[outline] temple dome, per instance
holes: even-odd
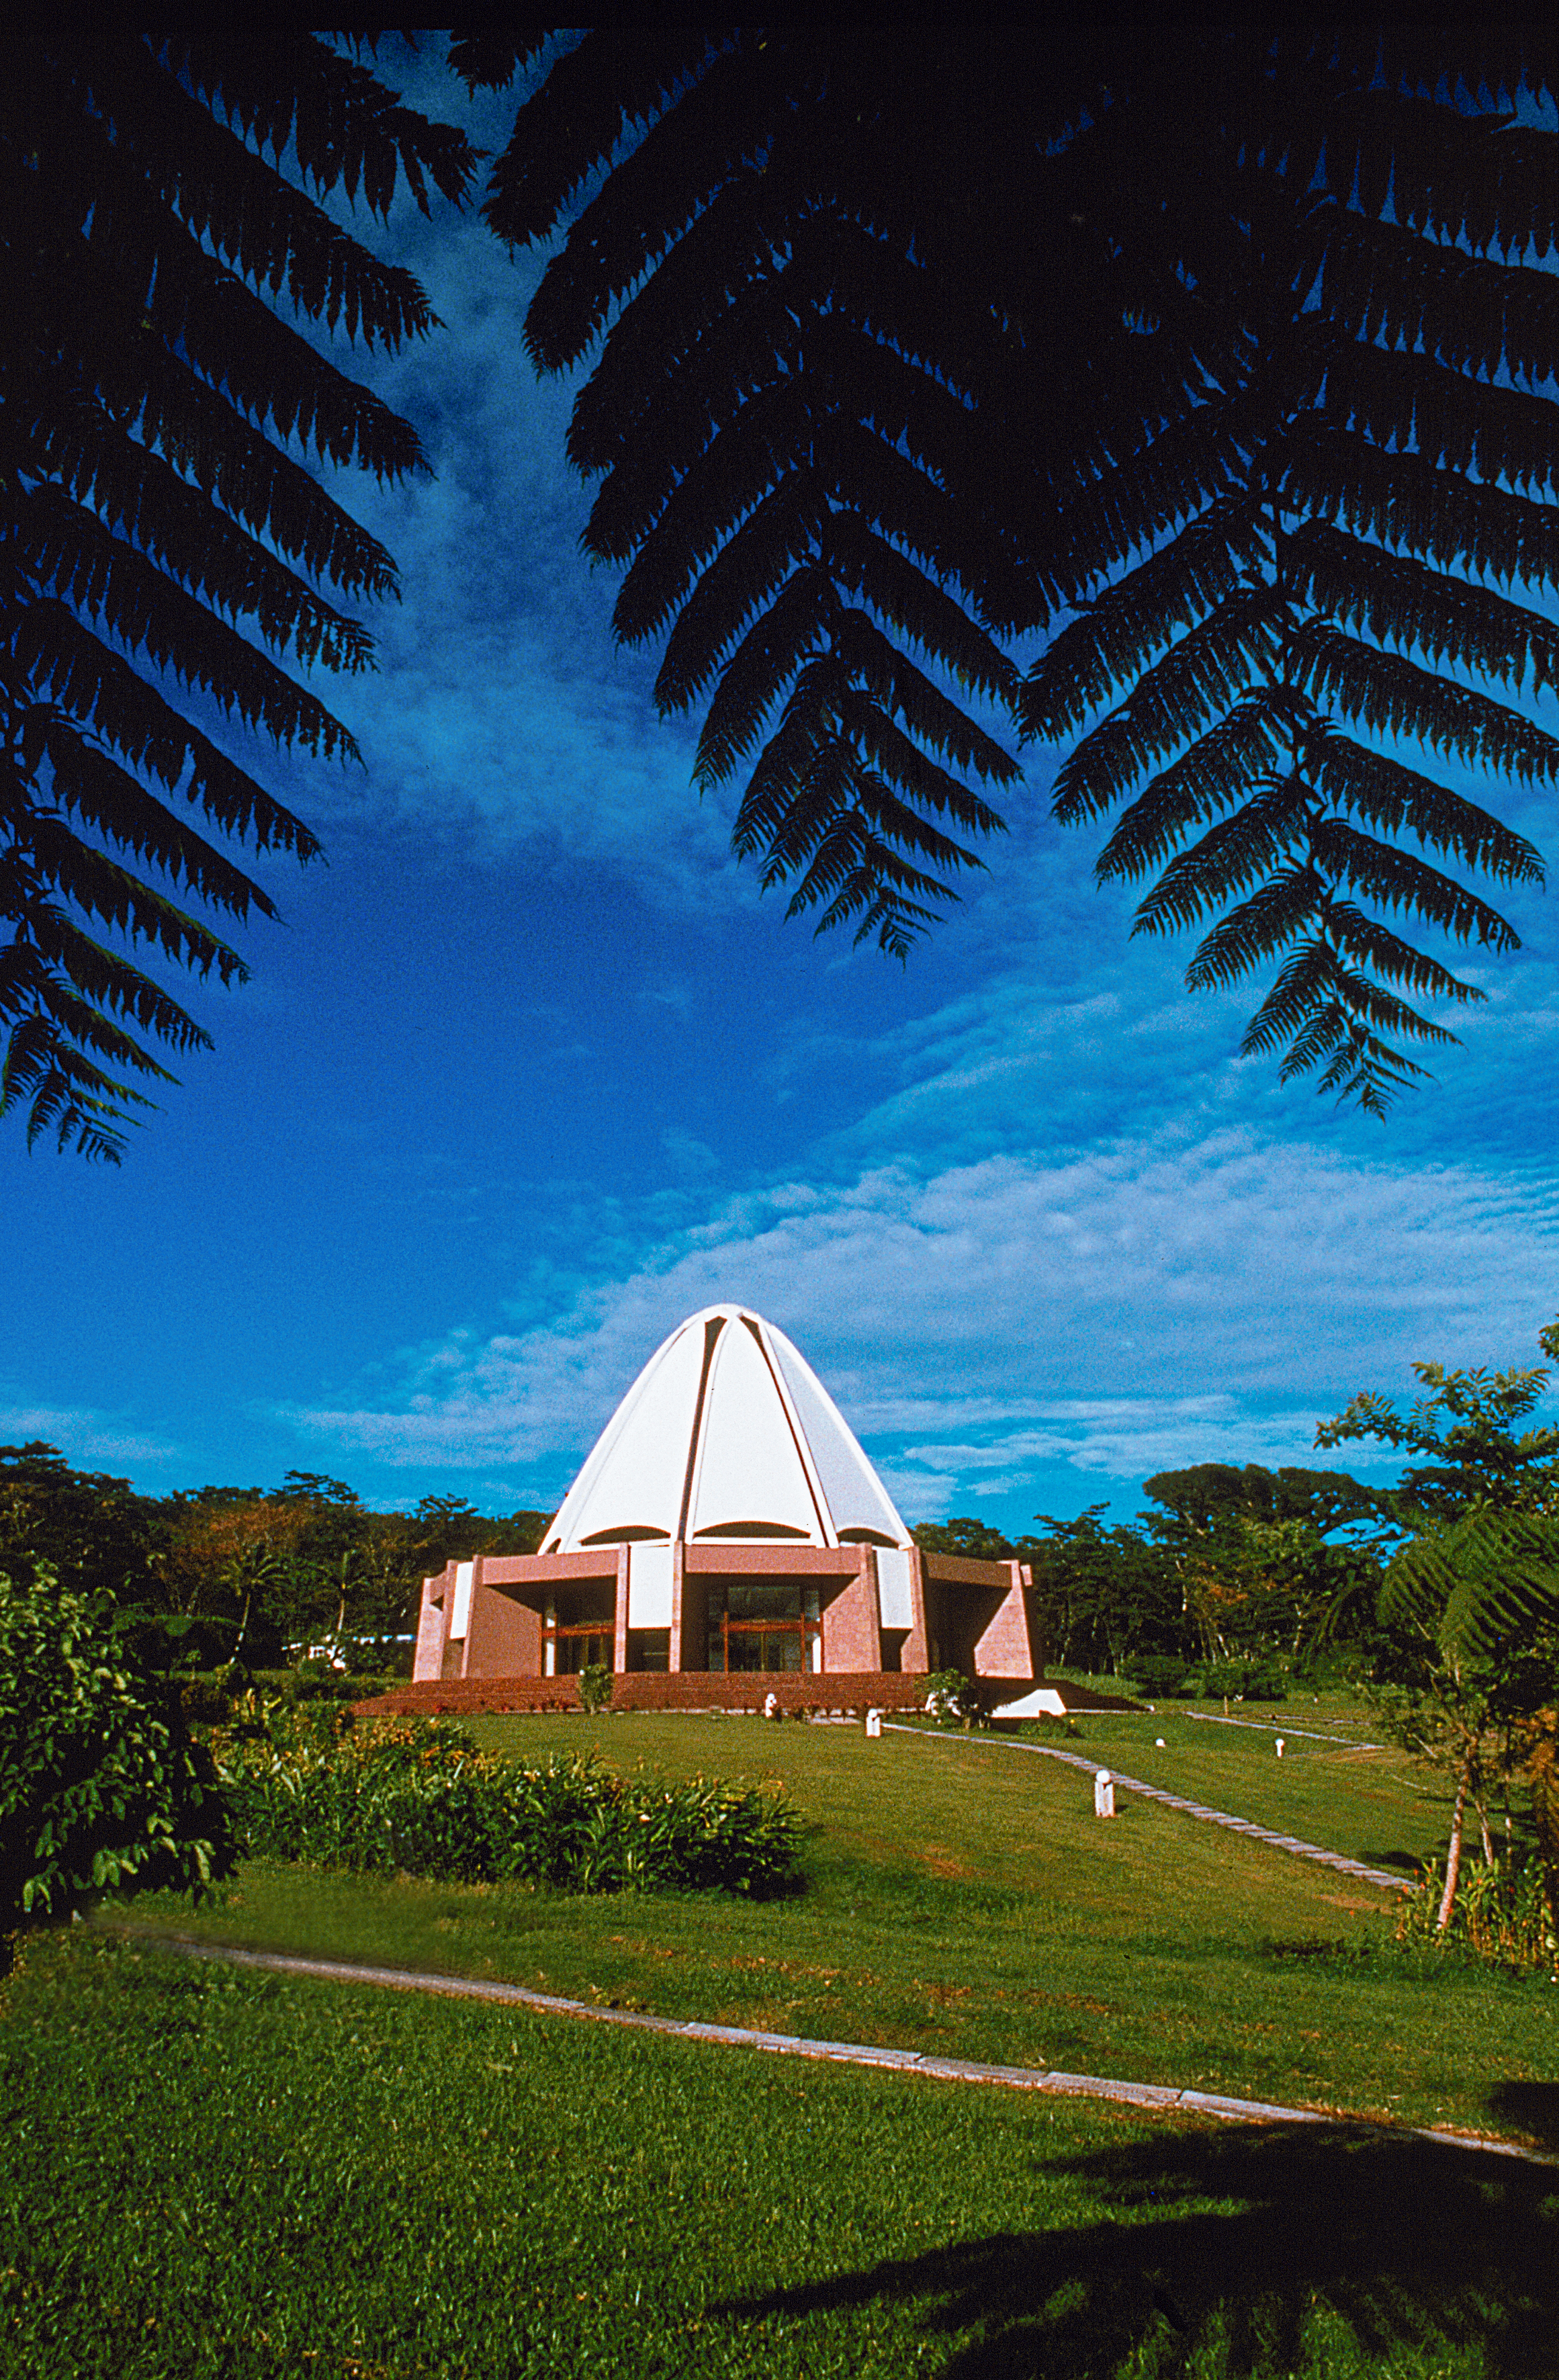
[[[724,1304],[705,1309],[680,1324],[646,1365],[600,1437],[546,1535],[544,1553],[572,1553],[624,1542],[743,1540],[832,1548],[851,1542],[908,1548],[910,1535],[856,1439],[816,1375],[783,1333],[744,1307]]]

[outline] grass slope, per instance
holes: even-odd
[[[1501,2157],[1323,2132],[1217,2128],[688,2046],[490,2010],[199,1967],[77,1931],[28,1943],[0,2005],[0,2370],[37,2380],[253,2380],[304,2374],[363,2380],[465,2373],[488,2380],[792,2380],[946,2374],[952,2380],[1157,2380],[1299,2374],[1309,2380],[1525,2380],[1549,2369],[1559,2325],[1559,2175]]]
[[[254,1862],[221,1903],[191,1921],[187,1905],[135,1903],[131,1922],[277,1949],[486,1976],[659,2013],[1220,2091],[1240,2096],[1524,2137],[1522,2091],[1554,2092],[1554,1992],[1537,1976],[1512,1976],[1392,1948],[1392,1896],[1133,1797],[1112,1825],[1095,1821],[1086,1776],[997,1742],[892,1733],[870,1744],[859,1730],[639,1716],[598,1721],[491,1720],[488,1740],[517,1753],[592,1742],[616,1763],[782,1783],[816,1825],[804,1896],[756,1907],[716,1894],[598,1899],[335,1876]],[[1269,1774],[1227,1730],[1200,1730],[1179,1757],[1224,1763],[1194,1789],[1249,1815],[1234,1783]],[[1346,1771],[1307,1787],[1308,1767],[1285,1763],[1281,1791],[1312,1797],[1287,1822],[1325,1843],[1348,1791]],[[1407,1842],[1419,1803],[1376,1771],[1381,1805],[1354,1826],[1359,1850]],[[1102,1730],[1086,1740],[1120,1766],[1147,1767],[1137,1742],[1128,1761]]]

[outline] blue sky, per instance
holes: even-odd
[[[379,611],[380,674],[320,688],[360,741],[367,771],[253,761],[324,837],[327,867],[259,866],[286,920],[244,936],[253,979],[237,992],[192,988],[217,1050],[191,1060],[117,1172],[0,1140],[10,1255],[0,1301],[0,1438],[42,1438],[151,1492],[209,1480],[274,1485],[290,1466],[344,1476],[379,1506],[461,1493],[491,1511],[553,1506],[637,1368],[683,1314],[719,1298],[748,1302],[785,1329],[821,1372],[910,1520],[973,1511],[1013,1529],[1101,1500],[1129,1518],[1145,1474],[1197,1460],[1313,1463],[1313,1428],[1363,1386],[1407,1395],[1411,1358],[1526,1365],[1559,1304],[1553,1120],[1559,974],[1553,901],[1524,889],[1505,904],[1525,942],[1515,958],[1462,967],[1491,997],[1384,1129],[1236,1055],[1253,1000],[1186,994],[1187,943],[1128,942],[1130,896],[1094,887],[1094,840],[1050,821],[1051,754],[1036,752],[961,907],[905,967],[785,918],[728,850],[732,801],[689,789],[694,722],[660,722],[649,696],[658,654],[614,648],[608,625],[617,580],[578,552],[588,494],[562,456],[570,389],[534,382],[519,336],[538,260],[510,261],[477,219],[403,209],[368,238],[419,273],[447,328],[389,366],[341,357],[417,424],[438,477],[393,492],[344,474],[335,492],[396,553],[405,601]],[[506,138],[512,100],[472,105],[429,60],[410,69],[384,51],[381,73],[491,148]],[[1511,824],[1549,845],[1552,798],[1483,790]]]

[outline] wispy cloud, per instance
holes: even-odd
[[[1169,1132],[1058,1163],[1006,1156],[923,1177],[883,1166],[829,1191],[791,1184],[731,1200],[618,1280],[578,1297],[552,1320],[515,1335],[460,1330],[406,1362],[398,1397],[350,1409],[289,1409],[294,1427],[392,1463],[526,1467],[559,1489],[659,1340],[691,1310],[729,1298],[755,1305],[797,1339],[901,1493],[916,1503],[1017,1486],[1045,1464],[1120,1478],[1200,1459],[1306,1461],[1316,1424],[1363,1386],[1405,1391],[1413,1357],[1503,1364],[1532,1360],[1537,1328],[1559,1305],[1559,1236],[1552,1184],[1458,1168],[1372,1165],[1228,1130],[1195,1139]]]
[[[183,1451],[176,1445],[127,1426],[123,1417],[93,1408],[72,1408],[24,1403],[0,1404],[0,1439],[15,1444],[41,1441],[56,1447],[75,1467],[115,1463],[155,1465],[180,1459]]]

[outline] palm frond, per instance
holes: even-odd
[[[1541,856],[1535,846],[1461,795],[1421,773],[1345,735],[1328,721],[1316,720],[1307,732],[1304,747],[1305,765],[1320,794],[1330,804],[1372,827],[1399,834],[1409,833],[1431,849],[1452,854],[1468,866],[1507,883],[1541,883],[1544,870]]]
[[[933,672],[1012,703],[1002,644],[1061,619],[1015,700],[1021,734],[1065,743],[1054,806],[1068,823],[1117,810],[1098,874],[1154,880],[1138,929],[1210,926],[1187,980],[1213,985],[1276,966],[1251,1042],[1378,1114],[1420,1070],[1391,1041],[1446,1038],[1391,988],[1456,1001],[1469,991],[1384,920],[1411,916],[1455,939],[1509,948],[1515,929],[1447,871],[1456,864],[1515,884],[1539,880],[1540,856],[1497,819],[1379,746],[1419,743],[1442,761],[1538,784],[1559,775],[1559,742],[1530,714],[1559,681],[1559,641],[1542,601],[1558,580],[1554,136],[1499,114],[1495,89],[1544,88],[1553,57],[1529,29],[1087,25],[890,42],[867,26],[713,30],[683,37],[589,32],[520,113],[509,164],[527,193],[511,231],[531,237],[607,165],[531,313],[532,351],[552,365],[606,337],[570,433],[579,467],[604,475],[586,543],[625,567],[619,632],[669,637],[659,692],[667,709],[710,699],[700,775],[751,764],[735,846],[830,923],[848,912],[908,936],[900,901],[932,911],[942,894],[900,882],[888,856],[921,865],[941,816],[989,832],[962,777],[996,765]]]
[[[412,274],[380,263],[317,202],[336,187],[383,215],[401,179],[426,212],[431,186],[460,202],[477,162],[465,135],[408,112],[364,67],[308,34],[216,31],[175,40],[108,25],[90,44],[42,30],[16,36],[0,100],[0,200],[6,221],[7,346],[0,404],[6,457],[0,529],[9,559],[0,631],[0,1015],[6,1034],[1,1110],[28,1109],[28,1133],[114,1162],[147,1096],[134,1082],[173,1079],[147,1046],[209,1047],[206,1031],[125,949],[232,984],[247,975],[244,958],[165,889],[239,916],[274,916],[274,904],[194,822],[237,842],[312,857],[316,836],[196,726],[180,704],[192,696],[290,747],[349,757],[351,736],[278,658],[359,670],[372,654],[367,633],[319,591],[395,592],[393,561],[322,489],[288,443],[393,478],[424,467],[416,430],[321,354],[278,307],[377,348],[427,334],[435,318]]]
[[[1102,851],[1095,870],[1101,880],[1139,879],[1162,863],[1178,848],[1188,832],[1271,783],[1280,759],[1290,756],[1297,731],[1310,732],[1311,710],[1277,688],[1262,686],[1243,697],[1167,769],[1155,774],[1126,809]]]
[[[1190,741],[1202,735],[1277,663],[1286,611],[1281,596],[1266,586],[1240,590],[1139,675],[1126,701],[1080,740],[1056,776],[1053,804],[1057,817],[1067,824],[1112,808],[1150,768],[1160,767]]]
[[[1308,523],[1285,540],[1284,581],[1296,600],[1321,612],[1341,628],[1362,631],[1372,642],[1414,651],[1436,665],[1457,664],[1519,696],[1529,678],[1533,696],[1559,682],[1559,629],[1541,614],[1480,587],[1402,557],[1320,523]]]
[[[1379,651],[1322,622],[1311,622],[1297,629],[1288,643],[1294,682],[1319,702],[1329,704],[1344,720],[1362,722],[1372,734],[1418,742],[1448,758],[1531,784],[1559,779],[1559,740],[1511,708],[1396,655]]]
[[[816,565],[796,571],[754,626],[749,629],[723,671],[698,741],[695,777],[702,788],[722,783],[758,743],[765,719],[808,656],[818,651],[837,627],[840,605],[829,576]]]
[[[1382,1617],[1419,1627],[1433,1636],[1445,1658],[1456,1663],[1497,1658],[1510,1645],[1559,1619],[1559,1522],[1550,1515],[1477,1507],[1444,1528],[1420,1535],[1401,1548],[1387,1569],[1381,1599]]]
[[[1367,439],[1342,430],[1293,430],[1285,440],[1280,493],[1287,508],[1336,525],[1448,571],[1541,589],[1559,584],[1559,519],[1553,508],[1433,467],[1411,453],[1384,453]]]
[[[1271,555],[1271,536],[1251,498],[1219,499],[1149,559],[1110,584],[1054,638],[1028,672],[1020,706],[1024,733],[1050,741],[1078,731],[1092,714],[1107,704],[1119,683],[1141,676],[1176,636],[1197,626],[1229,599]]]
[[[1467,888],[1409,852],[1364,834],[1342,820],[1320,815],[1309,822],[1310,850],[1331,881],[1351,887],[1385,910],[1416,914],[1451,939],[1505,951],[1518,948],[1520,941],[1507,922]]]
[[[1231,816],[1219,820],[1205,835],[1172,861],[1137,910],[1131,932],[1176,932],[1196,923],[1258,881],[1312,845],[1310,829],[1311,792],[1301,777],[1292,771],[1259,785]]]

